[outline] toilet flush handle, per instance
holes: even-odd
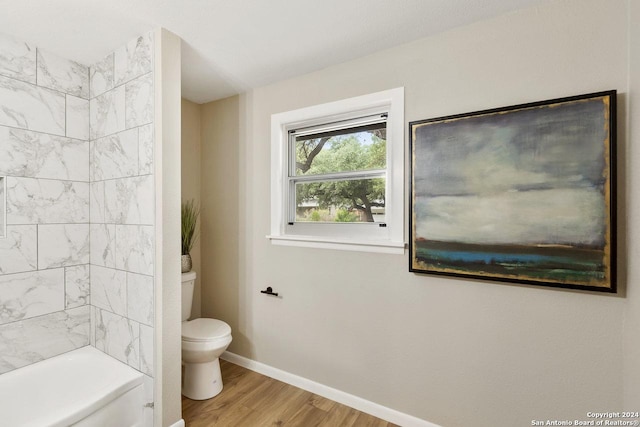
[[[272,287],[268,287],[266,288],[268,289],[259,291],[264,294],[275,296],[278,296],[278,293],[274,292],[273,291]]]

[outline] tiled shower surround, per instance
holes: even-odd
[[[0,34],[0,176],[6,176],[6,238],[0,238],[0,374],[90,344],[145,374],[147,425],[151,425],[153,414],[154,228],[153,125],[153,33],[133,40],[90,67],[63,58]]]

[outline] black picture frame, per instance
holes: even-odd
[[[617,289],[616,278],[616,90],[599,92],[410,122],[409,127],[411,160],[409,272],[614,293]]]

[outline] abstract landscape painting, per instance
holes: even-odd
[[[608,91],[410,123],[412,161],[410,271],[610,292],[615,292],[615,115],[616,91]]]

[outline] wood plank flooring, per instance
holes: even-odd
[[[223,391],[211,400],[197,401],[182,397],[183,418],[187,427],[251,427],[276,426],[291,427],[295,426],[306,427],[398,427],[396,425],[306,391],[262,375],[226,361],[220,360],[224,386]]]

